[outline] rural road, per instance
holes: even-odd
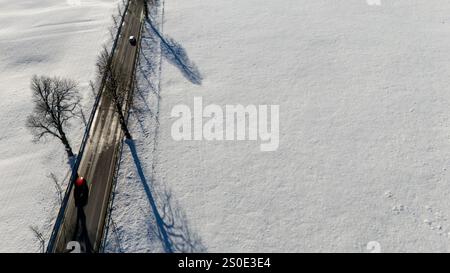
[[[104,92],[100,99],[99,105],[95,114],[84,153],[81,159],[78,173],[86,179],[90,188],[88,202],[83,211],[80,211],[75,207],[72,188],[61,226],[57,233],[54,246],[49,252],[67,252],[67,245],[71,240],[80,242],[82,252],[98,252],[100,247],[104,229],[105,219],[111,193],[113,178],[123,134],[118,117],[111,100]],[[132,46],[127,39],[131,36],[135,36],[139,46],[140,42],[140,32],[144,17],[144,0],[130,0],[116,48],[112,57],[113,66],[118,69],[131,86],[138,50],[138,46]]]

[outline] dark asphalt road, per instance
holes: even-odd
[[[89,139],[81,161],[78,173],[87,179],[90,189],[88,202],[83,211],[78,211],[74,204],[73,193],[71,193],[64,217],[63,223],[56,237],[55,252],[67,252],[66,247],[69,241],[79,241],[83,249],[91,249],[94,253],[99,250],[103,233],[107,209],[111,192],[113,176],[119,152],[120,143],[123,138],[123,133],[121,129],[117,114],[114,110],[114,106],[108,96],[102,95],[89,135]],[[130,44],[127,38],[132,35],[138,39],[137,43],[140,44],[140,32],[143,21],[144,0],[131,0],[125,18],[124,23],[112,61],[115,67],[131,84],[138,47]]]

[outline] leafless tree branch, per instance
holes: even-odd
[[[58,195],[59,204],[61,205],[63,200],[63,190],[56,176],[53,172],[51,172],[48,177],[51,179],[54,185]]]
[[[41,253],[44,253],[45,251],[45,239],[42,233],[42,232],[39,231],[37,227],[31,226],[30,227],[30,228],[33,233],[39,242],[40,243]]]
[[[73,152],[66,135],[66,129],[71,126],[69,122],[72,118],[77,117],[77,112],[79,108],[80,98],[77,87],[77,83],[71,80],[55,77],[51,78],[46,76],[41,76],[33,75],[31,82],[31,87],[34,105],[34,109],[27,119],[26,125],[31,131],[36,142],[41,140],[48,135],[59,139],[63,144],[69,157],[73,157]]]

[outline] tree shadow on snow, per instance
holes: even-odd
[[[126,143],[129,147],[138,175],[143,187],[156,222],[155,226],[152,225],[149,232],[157,234],[163,245],[165,252],[169,253],[178,252],[184,253],[195,252],[205,252],[206,250],[198,236],[192,233],[188,227],[188,222],[184,213],[181,211],[172,198],[171,192],[165,188],[161,190],[157,190],[154,188],[150,188],[149,183],[145,175],[133,140],[127,140]]]
[[[146,29],[149,33],[153,33],[160,39],[161,43],[161,52],[162,56],[168,60],[172,64],[177,67],[186,79],[188,79],[192,83],[197,85],[201,85],[203,79],[197,67],[189,58],[185,49],[178,43],[170,37],[164,37],[158,30],[150,19],[147,19]]]

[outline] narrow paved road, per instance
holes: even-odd
[[[100,246],[104,228],[106,213],[111,192],[113,176],[117,161],[120,144],[123,135],[118,118],[111,100],[108,96],[102,95],[89,135],[89,139],[78,170],[79,175],[87,179],[90,189],[88,202],[83,211],[78,211],[74,203],[72,190],[61,227],[57,235],[54,252],[66,252],[67,243],[71,241],[78,241],[84,251],[98,252]],[[114,65],[131,85],[137,53],[138,46],[132,46],[127,38],[132,35],[138,39],[137,43],[140,44],[140,33],[144,15],[144,0],[131,0],[125,17],[124,23],[112,61]]]

